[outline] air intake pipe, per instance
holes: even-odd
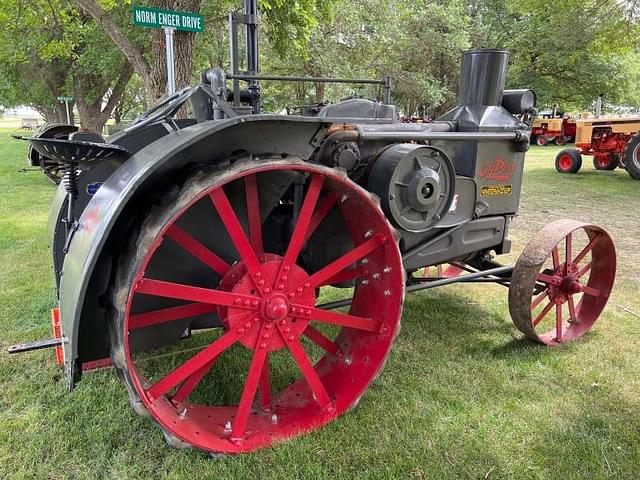
[[[464,52],[463,57],[458,98],[460,106],[501,106],[506,77],[509,55],[508,51],[503,49],[477,49]]]

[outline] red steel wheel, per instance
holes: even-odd
[[[394,232],[373,197],[338,171],[293,159],[238,163],[228,171],[194,175],[175,197],[150,214],[135,243],[136,249],[122,262],[127,265],[121,289],[115,296],[117,338],[113,356],[137,412],[148,412],[160,426],[172,446],[192,446],[211,452],[237,453],[251,451],[320,427],[355,405],[371,382],[380,374],[399,326],[404,294],[404,271]],[[320,267],[309,269],[306,249],[327,223],[338,221],[349,241]],[[326,286],[352,281],[352,303],[348,312],[317,309],[318,296]],[[207,339],[197,353],[179,348],[186,341],[176,342],[182,333],[200,325],[207,326],[187,340]],[[271,219],[283,212],[291,212],[290,228]],[[272,240],[277,231],[287,231],[285,243]],[[301,202],[294,208],[294,188],[299,188]]]
[[[614,283],[616,268],[616,254],[612,239],[601,227],[572,220],[558,220],[547,225],[531,240],[519,257],[512,275],[509,291],[509,308],[513,322],[527,337],[548,345],[559,345],[578,338],[589,331],[605,307]]]

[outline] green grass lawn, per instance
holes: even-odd
[[[125,393],[111,368],[86,374],[76,390],[68,394],[51,350],[9,357],[5,349],[10,344],[50,337],[49,309],[55,304],[46,232],[47,212],[54,187],[41,173],[17,171],[25,166],[26,145],[10,139],[6,129],[0,133],[0,478],[313,478],[452,478],[509,479],[640,478],[640,300],[640,184],[622,171],[595,172],[588,157],[579,175],[559,176],[553,168],[554,147],[533,148],[527,158],[521,211],[511,230],[514,251],[504,262],[514,260],[532,234],[547,222],[557,218],[572,217],[601,224],[610,231],[618,247],[619,265],[616,287],[607,308],[592,332],[580,341],[555,350],[525,341],[509,320],[506,289],[498,286],[450,286],[407,297],[401,328],[384,373],[368,391],[357,408],[319,431],[256,453],[213,460],[196,450],[178,451],[167,448],[160,432],[150,421],[132,415]]]

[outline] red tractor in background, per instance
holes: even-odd
[[[557,155],[555,161],[556,170],[561,173],[577,173],[582,165],[582,155],[593,155],[593,165],[596,170],[613,170],[618,167],[626,169],[630,176],[640,181],[640,115],[634,116],[604,116],[585,118],[576,120],[576,148],[563,149]]]
[[[534,121],[532,125],[531,136],[531,142],[539,146],[543,146],[548,145],[551,141],[557,145],[561,146],[571,142],[575,139],[576,131],[576,121],[566,116],[557,116],[552,113],[541,113]]]

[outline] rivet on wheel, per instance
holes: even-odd
[[[303,286],[305,287],[303,288],[310,288],[311,286],[310,282],[305,282]]]
[[[253,307],[258,307],[259,303],[257,300],[254,300],[252,304]]]
[[[264,327],[265,327],[266,330],[270,330],[272,328],[272,324],[270,323],[266,323]]]
[[[386,290],[383,292],[385,296],[389,296],[391,295],[391,291],[390,290]]]
[[[241,304],[241,299],[239,298],[235,298],[234,300],[234,304],[238,305]]]
[[[271,417],[271,420],[273,424],[277,423],[278,419],[277,415],[275,414],[274,413]]]
[[[302,293],[303,289],[302,287],[298,287],[296,290],[297,293]]]
[[[270,335],[268,333],[264,333],[266,334],[263,334],[262,338],[265,339],[265,340],[270,338]]]
[[[280,323],[281,327],[282,326],[286,325],[286,320],[281,320]]]
[[[284,330],[285,333],[288,334],[292,331],[291,330],[289,327],[286,327]]]
[[[373,230],[370,229],[365,232],[364,237],[368,239],[369,237],[370,239],[373,234]]]
[[[286,275],[282,275],[281,280],[282,282],[286,282],[288,280],[288,276]]]
[[[281,284],[278,284],[277,288],[280,290],[282,290],[286,287],[285,286],[283,283],[279,283]]]
[[[384,268],[383,271],[386,275],[387,274],[391,272],[391,267],[388,267],[388,266]]]
[[[244,301],[244,305],[247,306],[249,306],[251,303],[251,301],[247,299]]]
[[[246,322],[245,324],[245,328],[247,328],[247,329],[251,327],[252,323],[251,325],[251,322]]]
[[[288,295],[289,298],[293,298],[295,297],[295,293],[294,292],[290,292]]]
[[[370,282],[366,279],[362,279],[360,283],[363,285],[366,285]]]
[[[255,278],[260,278],[261,276],[261,272],[256,272],[254,275]]]
[[[364,258],[361,260],[361,264],[365,265],[368,264],[368,258],[364,257],[366,258]]]
[[[230,432],[232,429],[232,425],[230,421],[227,421],[224,426],[224,430],[227,432]]]
[[[284,266],[283,269],[286,273],[287,272],[290,270],[290,266],[286,265],[288,266]]]
[[[347,194],[343,194],[340,201],[343,203],[348,199],[348,195]]]
[[[374,273],[373,276],[372,276],[374,280],[376,280],[380,278],[380,274],[378,273]]]
[[[263,291],[263,293],[267,294],[271,292],[270,288],[265,288]]]
[[[243,328],[239,328],[237,332],[241,335],[245,333],[245,329]]]
[[[263,343],[260,344],[260,348],[263,349],[265,349],[267,346],[267,344],[263,342]]]
[[[258,286],[263,286],[265,282],[263,281],[265,280],[259,280],[257,283]]]
[[[311,316],[311,312],[312,314],[311,309],[310,311],[309,309],[305,311],[305,315],[307,316]]]

